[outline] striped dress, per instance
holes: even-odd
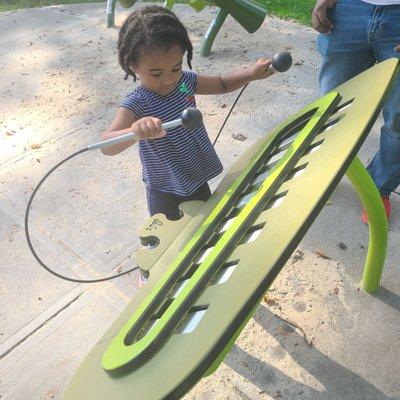
[[[142,166],[142,178],[146,186],[150,189],[159,190],[181,196],[190,195],[204,183],[221,173],[223,168],[221,163],[213,147],[203,124],[191,132],[182,126],[168,130],[166,137],[139,141],[139,153]],[[150,116],[159,118],[163,123],[180,118],[183,110],[188,107],[196,107],[194,93],[197,83],[197,74],[190,71],[184,71],[180,80],[174,90],[165,97],[152,92],[141,86],[137,88],[126,97],[121,103],[121,107],[129,109],[137,120],[143,117]]]

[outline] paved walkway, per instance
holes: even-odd
[[[116,56],[117,29],[105,29],[105,3],[31,9],[0,14],[0,116],[0,260],[0,400],[40,400],[60,399],[67,384],[83,358],[124,307],[135,291],[135,274],[114,281],[95,285],[79,285],[59,280],[42,270],[29,253],[24,237],[23,216],[30,193],[46,171],[69,154],[95,141],[111,120],[120,100],[132,87],[131,81],[125,81]],[[357,197],[347,181],[343,181],[287,265],[224,363],[215,374],[203,380],[187,395],[186,399],[306,399],[359,400],[400,399],[399,361],[400,357],[400,201],[394,198],[388,257],[380,291],[374,297],[357,290],[367,249],[368,231],[360,222],[360,207]],[[40,256],[60,273],[90,279],[125,270],[133,266],[130,256],[139,244],[136,233],[147,212],[136,149],[132,148],[119,156],[106,158],[97,152],[87,153],[72,161],[52,176],[38,195],[32,211],[32,236]],[[291,50],[296,63],[287,74],[251,84],[239,102],[217,145],[223,164],[228,168],[242,152],[281,120],[317,97],[317,77],[318,55],[315,50],[315,32],[291,22],[268,17],[260,30],[251,37],[230,18],[215,42],[213,54],[205,60],[199,57],[200,40],[213,16],[213,10],[196,13],[188,7],[178,5],[175,10],[189,28],[195,48],[194,70],[206,74],[222,73],[283,49]],[[211,136],[215,135],[236,95],[198,97],[198,103]],[[378,123],[361,151],[361,159],[368,162],[378,144]],[[248,140],[238,141],[231,135],[245,134]],[[127,10],[117,9],[119,24]],[[344,242],[348,249],[343,250],[337,245]],[[321,258],[316,252],[323,252],[329,259]],[[211,182],[214,188],[219,178]]]

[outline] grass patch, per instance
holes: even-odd
[[[281,18],[288,19],[292,19],[306,25],[311,25],[311,14],[317,0],[257,0],[257,2],[266,6],[267,8],[268,14],[272,14]]]
[[[292,19],[304,24],[310,25],[310,20],[311,12],[315,4],[316,0],[256,0],[257,2],[266,6],[269,14],[272,14],[285,19]],[[101,2],[106,3],[106,0],[0,0],[0,11],[10,11],[25,8],[40,7],[54,5]],[[180,0],[179,3],[184,3],[184,1]]]
[[[87,3],[102,2],[106,3],[106,0],[0,0],[0,12],[5,11],[11,11],[19,9],[38,7],[48,6],[53,5],[57,5],[76,4]]]

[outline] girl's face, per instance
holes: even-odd
[[[162,96],[168,95],[177,85],[182,75],[182,63],[184,53],[179,45],[173,45],[168,50],[156,49],[147,53],[142,54],[136,64],[131,66],[132,71],[140,78],[142,86],[149,90]]]

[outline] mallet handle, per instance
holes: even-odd
[[[108,139],[89,145],[88,148],[90,150],[94,150],[124,142],[130,140],[134,140],[138,141],[139,139],[138,134],[134,132],[130,132],[123,135]],[[182,119],[180,118],[175,120],[167,122],[162,124],[162,129],[166,130],[177,127],[177,126],[182,125]]]

